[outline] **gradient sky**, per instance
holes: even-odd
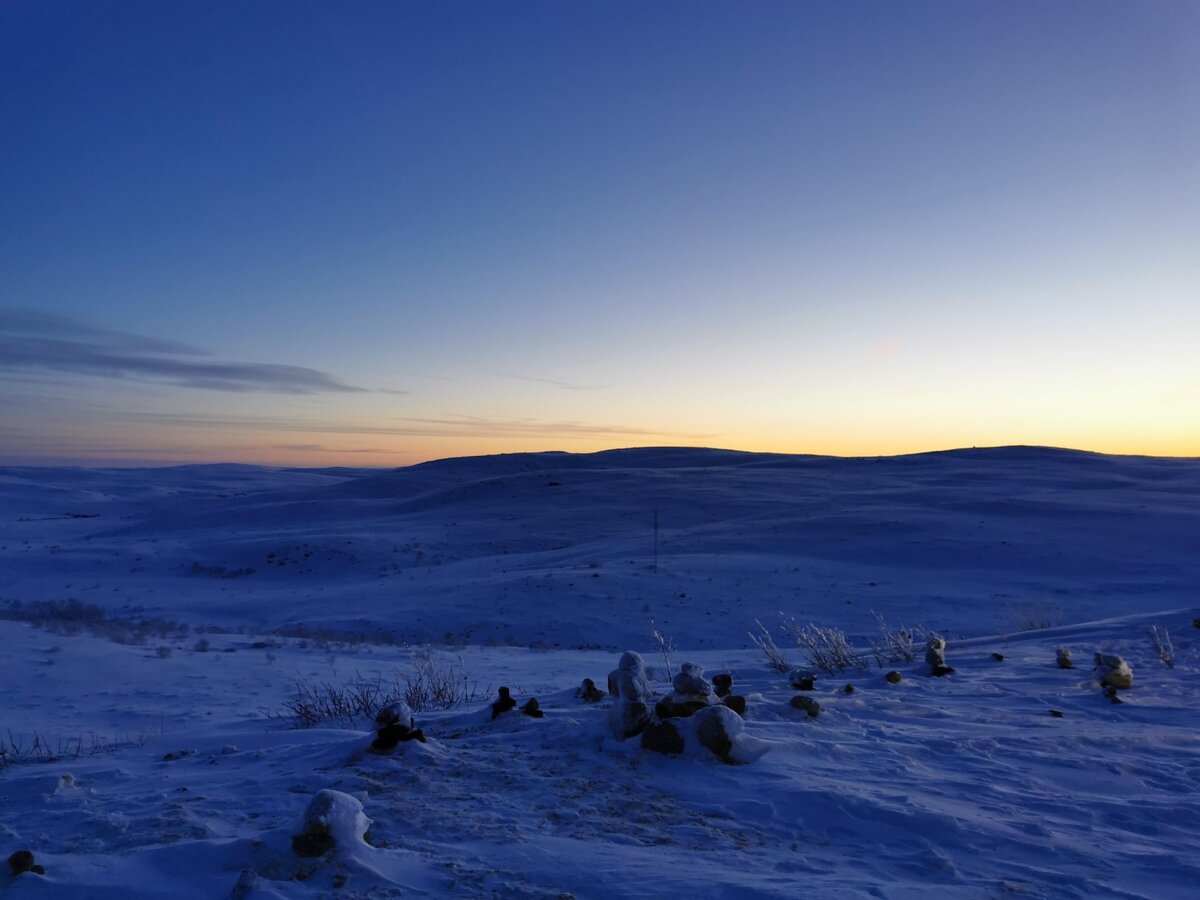
[[[0,5],[0,460],[15,462],[239,461],[307,465],[400,465],[445,455],[666,444],[858,455],[1025,442],[1129,453],[1200,455],[1200,2],[566,2],[6,2]]]

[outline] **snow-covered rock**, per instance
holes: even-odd
[[[372,820],[365,815],[361,801],[350,795],[333,789],[322,789],[310,801],[292,838],[292,849],[298,856],[307,857],[321,856],[337,848],[352,848],[359,845],[364,845]]]
[[[1096,668],[1100,670],[1100,682],[1104,687],[1122,690],[1133,688],[1133,675],[1132,668],[1122,656],[1106,654],[1096,652],[1095,657]]]

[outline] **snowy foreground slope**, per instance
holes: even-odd
[[[0,856],[30,848],[47,875],[0,876],[0,891],[15,897],[227,897],[243,877],[243,896],[812,897],[1188,897],[1200,892],[1200,601],[1200,463],[1012,448],[873,460],[841,460],[686,450],[640,450],[581,456],[546,454],[445,461],[393,472],[202,467],[150,470],[0,469],[0,600],[9,604],[0,664],[0,735],[18,758],[0,771]],[[621,650],[636,649],[661,670],[650,636],[650,618],[680,646],[674,657],[734,674],[735,692],[749,696],[746,731],[769,751],[751,765],[727,766],[703,750],[667,758],[610,737],[604,709],[573,696],[582,677],[603,685]],[[412,673],[408,644],[433,639],[482,694],[459,709],[417,713],[429,740],[373,755],[369,720],[299,730],[275,717],[299,681],[347,684]],[[943,633],[955,675],[930,679],[920,660],[818,677],[819,717],[796,715],[786,677],[769,670],[745,633],[761,618],[797,665],[805,659],[777,630],[778,612],[842,628],[863,645],[876,628],[871,612]],[[289,838],[311,796],[325,787],[358,797],[372,823],[370,840],[311,861],[293,855]],[[1102,695],[1089,664],[1093,650],[1120,653],[1134,666],[1135,684],[1115,706]],[[492,722],[485,706],[499,684],[542,701],[543,720],[509,713]],[[28,625],[30,604],[73,599],[106,609],[108,620],[45,616]],[[134,615],[193,626],[186,637],[172,625],[134,646],[109,621]],[[300,626],[375,634],[377,641],[283,638]],[[1151,624],[1170,629],[1177,663],[1168,670],[1145,635]],[[1079,668],[1055,667],[1058,646],[1072,648]],[[659,566],[654,572],[654,509],[660,520]]]

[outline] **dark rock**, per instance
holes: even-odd
[[[722,698],[722,704],[732,710],[740,716],[744,717],[747,709],[747,698],[744,696],[731,694]]]
[[[1119,695],[1118,688],[1114,685],[1109,684],[1109,685],[1104,686],[1104,696],[1108,698],[1112,703],[1117,704],[1123,703],[1123,702]]]
[[[659,701],[655,706],[655,714],[660,719],[666,719],[692,716],[697,712],[711,706],[708,702],[701,700],[678,702],[668,698]]]
[[[943,677],[955,673],[956,670],[952,667],[945,665],[931,666],[931,677]]]
[[[855,692],[855,688],[853,684],[848,683],[842,688],[842,693],[847,694],[852,694]]]
[[[1200,618],[1195,618],[1192,623],[1194,628],[1200,629]]]
[[[531,698],[521,707],[521,711],[524,715],[535,718],[543,718],[545,714],[540,708],[539,703],[536,698]]]
[[[793,669],[788,674],[788,681],[790,686],[796,690],[810,691],[814,689],[814,684],[817,677],[816,673],[807,670],[797,669]]]
[[[732,675],[728,673],[721,673],[714,676],[712,680],[713,690],[718,697],[723,698],[730,696],[732,692],[732,686],[733,682]]]
[[[667,755],[673,755],[681,753],[684,748],[684,740],[675,725],[667,721],[652,721],[646,724],[641,734],[641,745],[644,749]]]
[[[1062,718],[1066,715],[1062,711],[1055,709],[1050,709],[1049,712],[1052,717],[1058,718]]]
[[[1004,655],[998,652],[991,653],[991,658],[995,661],[1000,662],[1005,659]]]
[[[697,737],[702,746],[709,750],[725,762],[732,763],[733,739],[744,731],[744,724],[740,716],[725,706],[712,706],[696,715]]]
[[[597,688],[593,680],[589,678],[584,678],[580,688],[577,692],[577,696],[585,702],[597,702],[606,696],[605,692]]]
[[[1121,656],[1095,653],[1095,664],[1102,672],[1100,681],[1102,685],[1124,690],[1132,688],[1133,684],[1133,672],[1128,663]]]
[[[502,686],[498,690],[498,700],[491,705],[491,718],[494,720],[500,715],[516,708],[517,704],[515,699],[511,697],[509,687]]]
[[[309,858],[322,856],[334,848],[336,843],[332,835],[325,833],[316,834],[312,833],[302,833],[291,837],[293,851],[298,857]]]
[[[382,726],[377,732],[377,736],[370,749],[376,752],[384,752],[392,750],[401,742],[416,740],[421,743],[426,743],[426,737],[421,729],[411,729],[399,723]]]
[[[23,849],[14,852],[9,856],[7,861],[11,872],[14,876],[29,872],[36,874],[44,874],[44,869],[40,866],[36,865],[33,853],[28,850]]]
[[[893,670],[886,673],[885,678],[886,681],[891,684],[898,684],[903,680],[902,675],[899,671]]]
[[[820,712],[820,704],[813,698],[798,695],[791,698],[789,702],[789,706],[795,709],[805,712],[810,718],[814,718],[818,716]]]
[[[1056,664],[1059,669],[1073,669],[1073,664],[1071,651],[1067,648],[1058,648],[1056,651]]]

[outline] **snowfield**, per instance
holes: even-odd
[[[0,856],[28,848],[46,875],[0,873],[0,891],[11,897],[675,897],[1190,897],[1200,895],[1200,483],[1200,460],[1115,457],[1039,448],[997,448],[879,459],[839,459],[677,449],[531,454],[441,461],[399,470],[285,470],[229,465],[130,470],[0,468],[1,738],[9,756],[0,769]],[[603,689],[623,650],[640,651],[659,695],[672,690],[651,633],[656,628],[676,644],[673,660],[733,674],[733,692],[747,697],[746,734],[767,752],[747,765],[727,765],[697,746],[667,757],[611,736],[605,700],[586,704],[575,693],[585,676]],[[426,738],[376,755],[369,716],[297,729],[283,714],[298,685],[390,684],[413,673],[412,649],[431,643],[439,665],[460,665],[476,695],[458,708],[415,711]],[[954,674],[932,679],[922,658],[818,674],[813,692],[794,691],[747,635],[762,621],[795,666],[808,662],[781,629],[780,614],[845,630],[861,649],[879,635],[876,617],[941,633]],[[336,849],[324,857],[297,857],[290,842],[310,801],[322,789],[342,792]],[[1091,668],[1094,651],[1119,654],[1133,666],[1134,686],[1110,703]],[[540,701],[544,719],[488,710],[498,686]],[[1166,667],[1146,632],[1152,625],[1169,631],[1176,664]],[[815,719],[788,705],[801,692],[821,704]],[[1076,668],[1055,666],[1057,648],[1071,648]]]

